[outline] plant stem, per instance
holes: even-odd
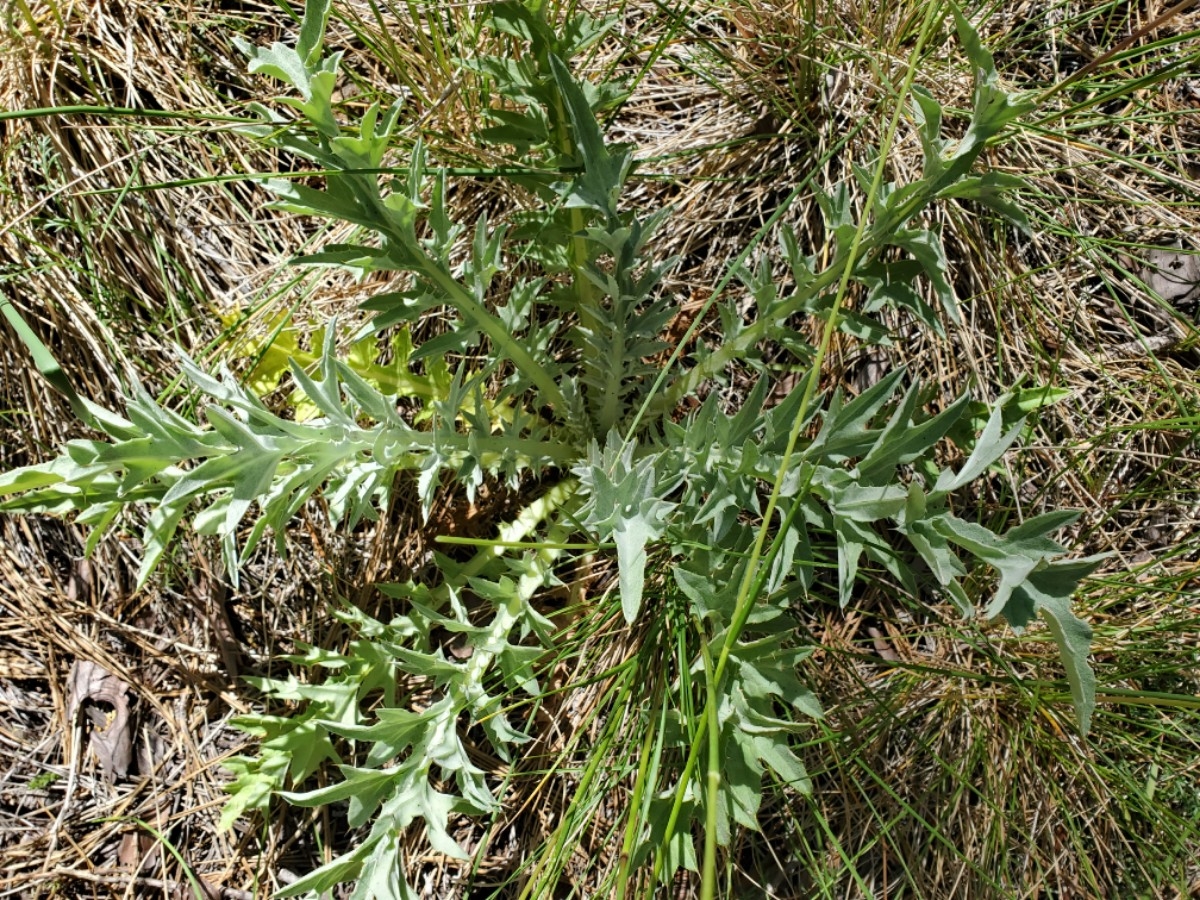
[[[723,644],[716,669],[716,679],[719,687],[730,654],[750,613],[755,599],[751,592],[764,546],[785,477],[790,467],[797,443],[818,385],[820,372],[838,322],[838,316],[847,292],[851,275],[859,257],[870,211],[883,181],[884,169],[917,68],[917,62],[927,40],[935,15],[941,11],[941,2],[929,4],[921,31],[908,60],[906,74],[893,116],[883,140],[871,185],[863,207],[864,211],[849,251],[842,257],[840,280],[837,292],[813,360],[811,374],[806,383],[800,404],[745,571],[737,599],[730,629]],[[782,531],[775,536],[773,543],[780,541],[784,535]],[[835,271],[833,265],[826,272]]]
[[[757,591],[751,589],[759,582],[759,563],[785,478],[818,383],[821,367],[828,350],[853,269],[860,251],[869,213],[882,182],[887,156],[899,125],[904,99],[910,92],[918,58],[927,40],[932,23],[942,3],[931,3],[928,7],[919,37],[909,57],[907,70],[898,102],[881,148],[873,179],[852,244],[848,252],[839,255],[841,278],[838,291],[825,326],[787,443],[740,586],[730,627],[724,639],[713,677],[714,688],[719,691],[729,657],[752,610]],[[700,737],[699,732],[693,742],[678,786],[665,840],[670,840],[698,754]],[[701,713],[701,720],[711,728],[716,716],[716,700],[714,696]],[[768,556],[779,545],[786,531],[782,528],[774,538]],[[836,264],[827,269],[819,278],[831,283]],[[655,863],[656,878],[664,856],[660,851]]]
[[[613,739],[617,725],[623,717],[619,711],[628,704],[638,680],[622,671],[622,682],[610,708],[614,712],[609,720],[603,736],[598,745],[591,748],[587,765],[574,794],[575,798],[585,798],[606,754],[605,747]],[[546,856],[552,866],[566,843],[576,829],[569,815],[565,814],[556,829],[552,844]],[[531,876],[517,900],[525,900],[531,896],[531,892],[548,883],[553,885],[557,879],[551,878],[544,881]],[[572,803],[567,813],[576,805]]]
[[[720,764],[720,725],[717,714],[717,684],[707,641],[701,624],[697,623],[700,636],[700,651],[704,665],[707,712],[707,737],[708,749],[706,797],[706,822],[700,900],[713,900],[716,888],[716,864],[718,809],[721,783]]]
[[[719,373],[723,367],[738,354],[732,354],[720,364],[710,363],[711,357],[707,358],[694,369],[682,376],[663,393],[661,389],[671,371],[712,307],[721,296],[738,269],[779,221],[795,200],[822,170],[826,162],[843,149],[866,124],[864,118],[815,163],[803,180],[794,186],[789,194],[730,265],[673,350],[667,362],[662,368],[627,431],[631,435],[636,433],[638,425],[646,417],[656,418],[667,413],[684,397],[694,390],[705,380]],[[766,337],[768,331],[781,320],[773,316],[754,341],[741,347],[743,353],[756,342]],[[699,369],[705,370],[703,375],[692,375]],[[748,327],[754,329],[758,322]],[[811,293],[803,295],[806,300]]]
[[[642,746],[638,772],[629,806],[629,811],[624,834],[615,894],[615,900],[623,900],[626,896],[634,845],[643,821],[642,806],[647,784],[653,780],[649,777],[651,756],[657,758],[658,754],[651,752],[652,740],[656,734],[661,738],[663,730],[661,716],[665,714],[666,709],[662,702],[662,681],[657,680],[648,722],[652,721],[656,710],[660,713],[659,727],[657,731],[648,727]]]
[[[448,294],[450,304],[484,332],[493,342],[499,352],[507,356],[521,373],[527,376],[542,393],[544,401],[554,406],[560,415],[566,411],[566,400],[554,378],[533,357],[529,352],[507,329],[503,323],[479,304],[461,284],[439,265],[426,257],[428,264],[422,272]]]

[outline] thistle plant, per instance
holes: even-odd
[[[305,675],[252,681],[267,697],[296,704],[290,716],[248,715],[237,724],[259,740],[254,754],[234,759],[225,825],[279,797],[301,808],[344,803],[358,843],[277,895],[317,894],[351,881],[355,898],[408,898],[400,838],[419,820],[434,851],[468,860],[446,825],[451,815],[495,816],[503,799],[468,754],[464,730],[477,728],[500,760],[517,760],[534,724],[514,698],[543,696],[538,674],[563,637],[540,601],[573,551],[616,556],[617,590],[589,601],[582,615],[605,617],[615,603],[631,627],[662,614],[655,604],[674,603],[692,631],[679,666],[650,705],[666,714],[692,709],[691,727],[666,728],[657,766],[639,769],[627,818],[618,894],[643,862],[656,880],[702,864],[704,891],[713,891],[716,847],[729,844],[737,828],[755,828],[767,774],[795,791],[811,789],[794,737],[822,708],[799,674],[811,648],[793,614],[804,604],[852,601],[864,559],[909,595],[948,600],[965,616],[1001,617],[1018,630],[1040,616],[1058,644],[1082,733],[1095,703],[1088,626],[1071,612],[1070,596],[1098,559],[1070,560],[1052,536],[1075,518],[1072,512],[1042,514],[999,532],[956,512],[956,496],[990,471],[1022,434],[1030,395],[1009,394],[987,408],[965,396],[930,414],[927,392],[898,369],[855,397],[819,390],[821,364],[835,329],[864,341],[888,339],[880,311],[897,309],[933,331],[960,318],[939,233],[920,219],[933,204],[969,198],[1026,227],[1008,175],[974,171],[982,149],[1030,106],[1006,94],[971,24],[955,9],[958,36],[976,71],[974,110],[961,139],[943,138],[940,105],[907,74],[898,115],[877,155],[857,171],[869,202],[856,217],[846,186],[818,195],[829,252],[806,254],[789,228],[777,230],[790,278],[777,280],[766,260],[731,270],[755,300],[748,317],[714,291],[722,340],[687,353],[662,341],[675,309],[662,283],[676,261],[655,256],[655,236],[669,224],[669,210],[637,211],[621,202],[636,167],[632,148],[608,143],[598,120],[623,99],[618,84],[591,84],[571,63],[606,36],[613,22],[577,13],[555,24],[540,1],[491,3],[484,18],[507,52],[461,61],[495,97],[478,137],[513,158],[505,173],[536,201],[507,221],[454,222],[446,201],[452,174],[395,134],[401,106],[372,106],[353,123],[332,103],[341,54],[323,51],[331,0],[308,0],[296,46],[242,47],[254,71],[281,81],[291,92],[244,129],[248,136],[316,165],[325,181],[320,189],[286,178],[266,182],[280,209],[355,226],[357,237],[294,262],[406,276],[403,286],[370,299],[371,332],[392,334],[400,351],[385,375],[338,357],[338,322],[329,322],[312,366],[289,365],[305,415],[273,412],[227,368],[211,375],[181,353],[182,374],[204,401],[195,419],[177,413],[133,385],[124,415],[83,403],[79,408],[103,439],[69,441],[55,459],[0,476],[3,511],[69,514],[92,528],[89,550],[131,504],[148,507],[139,584],[150,578],[181,524],[218,539],[231,580],[268,532],[285,553],[290,522],[319,493],[333,523],[348,530],[386,510],[402,472],[415,479],[426,512],[449,481],[471,496],[489,481],[521,491],[532,473],[551,487],[525,497],[522,510],[464,563],[436,553],[434,576],[382,588],[404,611],[385,623],[348,604],[332,611],[354,634],[344,649],[303,646],[286,659]],[[906,185],[883,181],[889,144],[905,111],[925,148],[922,178]],[[772,342],[795,350],[808,372],[783,400],[772,405],[760,348]],[[733,413],[707,388],[737,365],[758,373],[755,385]],[[415,345],[411,325],[434,310],[451,315],[452,328]],[[823,340],[812,346],[795,324],[809,315],[823,321]],[[447,658],[435,634],[461,635],[470,653]],[[962,450],[957,467],[938,464],[942,442]],[[851,310],[845,301],[850,284],[862,285],[865,301]],[[325,787],[310,786],[327,764],[338,772]],[[692,845],[693,833],[704,833],[703,863]],[[422,683],[420,703],[401,686]],[[401,415],[401,397],[421,413]]]

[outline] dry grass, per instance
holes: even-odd
[[[1032,442],[982,497],[1000,516],[1074,506],[1085,511],[1072,538],[1081,549],[1115,554],[1083,601],[1097,627],[1096,667],[1108,693],[1091,743],[1076,740],[1047,672],[1053,655],[989,626],[972,632],[880,586],[846,614],[815,608],[807,625],[823,646],[809,677],[831,708],[828,726],[808,750],[818,789],[811,800],[780,803],[733,853],[741,896],[1183,896],[1200,891],[1197,708],[1150,702],[1141,694],[1194,695],[1200,471],[1195,300],[1173,307],[1151,299],[1140,262],[1153,247],[1196,247],[1200,140],[1199,11],[1185,11],[1141,37],[1118,65],[1100,65],[1046,103],[1042,121],[991,152],[991,165],[1028,176],[1036,240],[1021,237],[963,205],[938,212],[967,320],[942,342],[896,319],[902,340],[884,352],[836,354],[826,378],[860,388],[900,364],[954,396],[967,387],[989,399],[1019,379],[1071,388],[1071,399],[1039,414]],[[133,593],[136,542],[119,534],[83,563],[81,529],[44,520],[0,520],[0,810],[0,896],[188,896],[181,858],[214,897],[260,896],[330,851],[338,824],[282,811],[268,823],[219,832],[223,757],[244,744],[228,720],[257,702],[238,676],[272,673],[295,641],[337,641],[326,611],[335,594],[376,604],[372,586],[418,564],[425,550],[412,507],[400,504],[376,531],[334,536],[315,513],[295,532],[287,562],[262,552],[235,593],[223,588],[202,542],[185,548],[151,590]],[[303,322],[349,311],[365,290],[336,279],[293,284],[280,265],[314,235],[308,223],[267,211],[253,183],[232,181],[141,191],[143,186],[287,168],[220,124],[92,112],[1,122],[0,289],[50,345],[82,394],[114,407],[129,376],[160,392],[177,370],[173,344],[200,356],[232,346],[221,315],[250,310],[238,335],[259,335],[287,307]],[[611,132],[638,145],[644,175],[630,202],[676,207],[661,251],[683,259],[667,287],[683,298],[704,298],[748,239],[815,165],[823,188],[845,181],[878,139],[916,7],[842,1],[819,8],[815,30],[788,11],[757,2],[695,5],[676,18],[655,4],[623,4],[619,34],[588,65],[639,79]],[[0,69],[0,109],[87,105],[223,115],[271,89],[247,77],[227,40],[237,30],[260,42],[280,29],[274,5],[112,2],[13,6]],[[487,861],[472,875],[425,856],[414,838],[416,881],[430,897],[518,893],[520,861],[544,852],[578,788],[587,747],[623,725],[622,712],[596,716],[613,684],[602,680],[545,708],[540,740],[510,780],[505,819],[490,828]],[[416,25],[399,4],[381,30],[370,3],[354,0],[332,41],[348,46],[346,98],[404,92],[406,129],[428,131],[435,159],[486,167],[470,133],[480,100],[433,39],[441,12]],[[1079,69],[1158,14],[1134,5],[1112,3],[998,4],[981,29],[1011,83],[1041,89]],[[0,468],[32,463],[81,430],[65,401],[40,381],[11,331],[0,325]],[[127,683],[136,713],[137,765],[112,782],[80,748],[81,728],[68,715],[70,669],[87,660]],[[593,814],[561,884],[587,895],[611,870],[611,814]],[[921,79],[947,107],[966,107],[971,86],[951,40],[924,62]],[[528,197],[478,178],[454,192],[459,218],[518,209]],[[625,657],[604,629],[578,635],[579,662],[562,662],[554,678],[604,671]],[[631,751],[621,744],[596,793],[619,805]],[[816,248],[821,228],[811,195],[801,195],[786,217]],[[891,158],[894,177],[912,178],[921,157],[911,134]],[[737,376],[724,389],[734,404],[746,386]],[[467,847],[486,835],[462,832]]]

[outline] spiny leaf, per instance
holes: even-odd
[[[602,453],[594,443],[588,465],[576,469],[591,494],[585,524],[597,527],[601,541],[613,540],[617,547],[622,610],[627,622],[633,623],[640,609],[645,579],[646,545],[664,534],[666,519],[675,504],[662,499],[678,482],[678,477],[661,484],[655,468],[661,456],[649,456],[633,462],[631,444],[623,445],[614,432]]]
[[[567,206],[576,205],[594,209],[614,221],[617,216],[616,199],[631,168],[632,157],[627,150],[618,150],[614,153],[607,147],[592,110],[575,79],[561,59],[551,54],[550,65],[557,86],[565,102],[575,137],[576,145],[582,157],[583,169],[567,199]]]

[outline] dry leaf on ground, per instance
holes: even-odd
[[[1167,248],[1150,250],[1146,257],[1147,266],[1141,271],[1141,276],[1148,286],[1166,301],[1178,309],[1184,309],[1200,302],[1200,257],[1193,253]]]
[[[71,671],[69,691],[68,720],[74,724],[82,714],[88,720],[83,723],[87,731],[89,743],[98,760],[103,774],[110,781],[127,776],[133,759],[133,729],[129,688],[126,683],[96,663],[84,660],[76,662]]]

